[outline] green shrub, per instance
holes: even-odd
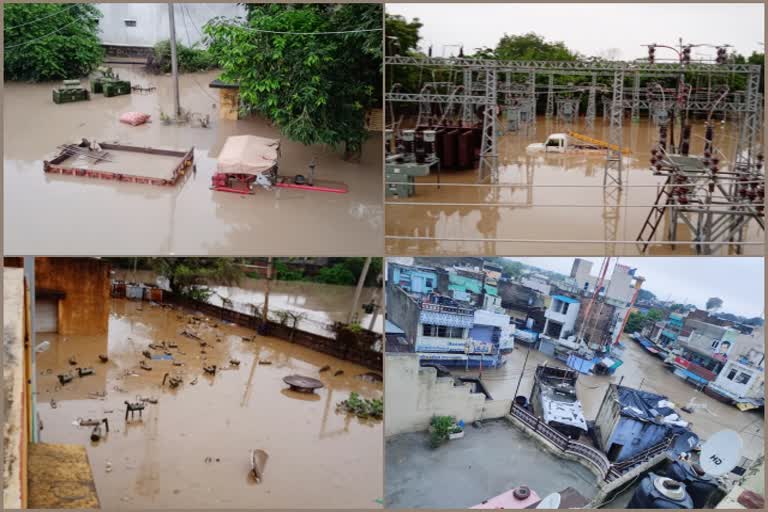
[[[315,281],[328,284],[345,285],[350,286],[356,284],[356,279],[354,273],[350,270],[341,262],[330,267],[326,267],[321,269],[316,276]]]
[[[179,42],[176,43],[179,72],[190,72],[210,70],[217,66],[216,60],[207,50],[193,47],[187,47]],[[151,70],[157,73],[170,73],[172,68],[171,57],[170,40],[165,40],[157,43],[154,48],[154,52],[148,62],[147,67]]]

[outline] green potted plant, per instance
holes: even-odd
[[[457,423],[455,418],[451,416],[436,416],[432,417],[429,428],[430,438],[430,444],[434,449],[449,440],[458,439],[464,436],[463,422]]]

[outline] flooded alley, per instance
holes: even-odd
[[[736,408],[713,399],[664,368],[662,361],[648,353],[636,342],[625,336],[622,341],[626,348],[621,356],[624,362],[612,376],[579,375],[576,387],[578,397],[583,406],[585,418],[589,421],[596,417],[609,384],[618,384],[666,396],[680,408],[693,403],[693,413],[681,412],[682,419],[691,423],[691,430],[704,439],[721,430],[731,429],[739,433],[744,443],[744,455],[752,460],[763,452],[764,438],[762,414],[756,411],[741,412]],[[524,372],[520,378],[528,349],[520,345],[506,357],[506,363],[498,369],[486,369],[482,371],[482,380],[494,399],[513,399],[519,382],[518,395],[530,396],[537,365],[542,364],[566,368],[565,364],[537,350],[530,350]],[[466,372],[458,370],[455,374],[477,376],[478,370]]]
[[[141,65],[121,64],[112,68],[123,79],[155,91],[112,97],[94,94],[91,100],[57,105],[50,100],[53,83],[6,83],[4,97],[5,133],[5,165],[4,198],[5,226],[5,248],[13,254],[49,254],[53,247],[67,247],[66,254],[102,254],[108,239],[110,254],[273,254],[356,255],[382,246],[381,142],[380,133],[372,131],[359,161],[344,161],[341,152],[328,147],[302,145],[282,138],[281,173],[306,175],[309,163],[316,158],[316,177],[346,183],[350,192],[343,194],[315,192],[291,189],[256,190],[255,195],[243,195],[209,190],[219,152],[228,136],[248,134],[279,139],[279,131],[256,116],[237,121],[218,118],[219,101],[218,90],[208,85],[219,76],[217,72],[184,73],[180,76],[181,104],[186,111],[211,117],[209,128],[161,123],[161,112],[167,114],[174,108],[171,76],[147,74]],[[194,147],[196,171],[169,187],[43,173],[43,161],[57,155],[57,146],[83,139],[147,147],[186,150]],[[118,122],[119,117],[130,110],[152,115],[149,123],[136,127]],[[72,242],[74,226],[78,234],[75,246]]]
[[[359,377],[371,370],[273,337],[256,335],[254,331],[230,324],[179,307],[111,298],[107,335],[37,334],[38,342],[50,341],[50,349],[37,355],[37,407],[43,425],[42,442],[85,444],[102,508],[256,508],[377,507],[382,495],[382,422],[361,419],[337,410],[336,405],[354,392],[365,398],[382,398],[382,383]],[[319,379],[324,386],[313,394],[290,392],[282,378],[295,373]],[[261,483],[255,483],[249,475],[251,450],[264,450],[268,456]],[[109,432],[96,442],[89,441],[92,428],[77,426],[79,419],[108,419]],[[141,416],[126,420],[126,401],[146,404]],[[162,383],[166,373],[183,381],[176,389]],[[70,371],[76,374],[72,382],[61,385],[56,376]],[[74,367],[92,367],[96,374],[77,377]],[[215,375],[208,374],[201,367],[216,365]],[[153,345],[152,359],[141,354]]]
[[[440,187],[417,185],[437,182],[436,173],[416,180],[415,195],[407,198],[386,198],[386,252],[395,255],[466,255],[483,254],[526,255],[562,255],[580,253],[601,253],[619,255],[637,255],[640,249],[636,243],[610,243],[636,240],[665,178],[653,175],[649,168],[650,151],[658,138],[658,130],[646,117],[635,123],[625,120],[623,127],[624,144],[632,151],[624,159],[624,186],[620,193],[606,195],[603,188],[604,150],[579,154],[529,153],[525,149],[530,143],[543,142],[553,133],[564,133],[570,130],[601,140],[609,140],[609,124],[598,116],[593,128],[586,127],[584,119],[568,125],[539,115],[535,125],[502,135],[498,142],[499,160],[498,184],[477,183],[477,170],[456,171],[444,170],[439,175]],[[738,136],[737,118],[729,119],[723,124],[718,123],[714,137],[715,144],[724,155],[731,155]],[[649,247],[648,255],[693,254],[695,250],[689,245],[658,245]],[[704,123],[700,121],[693,123],[691,153],[696,154],[703,150]],[[750,223],[744,241],[761,242],[765,233],[754,223]],[[743,252],[747,255],[760,255],[763,251],[762,245],[746,245]],[[678,234],[680,240],[691,240],[691,233],[681,225]],[[655,238],[662,240],[660,228]],[[725,255],[728,249],[722,249],[718,254]]]

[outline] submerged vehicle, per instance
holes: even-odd
[[[629,148],[620,148],[608,142],[597,139],[571,131],[564,133],[556,133],[549,135],[544,143],[535,143],[529,144],[526,148],[527,152],[532,153],[578,153],[605,150],[616,150],[621,149],[622,154],[629,154]]]

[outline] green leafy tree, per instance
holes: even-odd
[[[341,263],[338,263],[333,266],[322,268],[315,277],[315,281],[327,284],[344,285],[350,286],[356,284],[355,274]]]
[[[233,258],[206,258],[184,257],[153,258],[153,267],[158,274],[167,278],[172,292],[200,300],[206,299],[210,295],[208,284],[225,285],[232,285],[237,284],[243,275],[241,267],[237,265]]]
[[[723,304],[723,300],[721,298],[717,297],[710,297],[706,302],[706,307],[705,305],[706,310],[716,310],[721,308]]]
[[[381,40],[382,4],[247,4],[248,14],[246,22],[237,24],[220,19],[211,20],[203,29],[210,39],[209,49],[223,71],[222,80],[239,84],[241,101],[244,107],[265,117],[275,124],[287,138],[306,145],[327,144],[336,147],[345,145],[348,157],[358,152],[367,136],[365,125],[365,110],[381,104]],[[356,31],[370,31],[338,34],[316,34],[322,32]]]
[[[563,42],[548,42],[541,36],[531,32],[523,35],[504,35],[496,46],[495,53],[496,58],[502,60],[519,60],[523,61],[534,60],[561,61],[571,61],[576,60],[580,57],[578,53],[570,50],[566,46]]]
[[[664,317],[664,312],[658,309],[650,309],[646,315],[646,318],[650,321],[654,322],[662,320]]]
[[[101,16],[100,12],[93,4],[15,3],[4,3],[4,71],[6,80],[29,81],[47,81],[86,76],[102,62],[103,52],[98,35],[98,20]]]
[[[640,331],[644,325],[645,317],[642,313],[638,312],[632,312],[629,316],[624,331],[629,334]]]
[[[410,22],[401,15],[395,15],[385,14],[385,30],[387,45],[387,53],[390,55],[410,55],[416,51],[418,43],[421,39],[420,30],[423,26],[419,19],[415,18]]]

